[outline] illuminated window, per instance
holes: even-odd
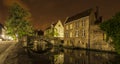
[[[73,27],[73,24],[70,24],[70,29],[74,28]]]
[[[72,32],[70,32],[70,37],[72,37]]]
[[[77,29],[75,32],[75,37],[78,37],[79,35],[79,31]]]
[[[82,37],[85,37],[85,30],[83,29],[82,33]]]
[[[57,26],[62,27],[60,25]]]
[[[106,40],[106,34],[103,34],[103,40]]]
[[[78,42],[79,43],[81,43],[80,39]]]

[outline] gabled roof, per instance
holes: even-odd
[[[44,30],[47,30],[51,28],[49,25],[49,27]]]
[[[58,21],[50,25],[49,27],[44,30],[46,30],[51,29],[51,25],[54,27],[55,27],[58,22],[61,22],[62,25],[62,23],[59,19]]]
[[[51,25],[45,29],[46,30],[51,29]],[[56,22],[52,24],[53,26],[53,27],[58,23]]]
[[[58,22],[56,22],[51,25],[55,26]]]
[[[88,16],[89,16],[92,11],[92,8],[91,8],[87,10],[82,12],[83,13],[79,13],[75,15],[68,18],[65,23],[72,22],[70,21],[76,20],[83,17]]]

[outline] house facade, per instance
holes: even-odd
[[[51,26],[47,28],[44,32],[44,36],[49,38],[47,38],[48,40],[49,41],[53,44],[53,45],[58,46],[62,45],[64,38],[64,28],[62,23],[59,19],[58,22],[53,24],[51,24]]]
[[[89,9],[85,11],[83,11],[83,12],[70,17],[66,19],[65,23],[64,24],[64,35],[65,33],[64,42],[64,46],[78,47],[83,48],[93,49],[108,50],[114,50],[114,48],[107,43],[105,41],[105,36],[104,32],[101,31],[99,27],[99,25],[102,21],[102,17],[100,15],[99,17],[98,8],[94,9],[92,8],[90,9]]]
[[[56,37],[63,38],[64,36],[64,28],[62,23],[59,19],[58,22],[53,24],[51,24],[51,26],[47,28],[44,32],[44,35],[47,36],[52,37]]]

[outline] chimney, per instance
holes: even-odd
[[[103,20],[102,19],[102,16],[100,16],[99,18],[100,24]]]
[[[96,19],[100,18],[99,17],[99,8],[100,7],[96,6],[95,15]]]

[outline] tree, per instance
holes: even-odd
[[[120,12],[116,14],[114,15],[116,16],[114,16],[110,19],[106,21],[104,21],[104,22],[100,24],[100,28],[106,33],[107,37],[106,41],[108,41],[110,37],[112,40],[111,45],[112,43],[116,51],[120,54]]]
[[[48,34],[49,34],[50,37],[53,37],[58,36],[58,30],[56,28],[52,27],[52,28],[48,30],[50,30]]]
[[[19,38],[23,37],[25,35],[32,35],[33,30],[32,32],[32,27],[29,22],[29,18],[30,16],[29,12],[28,12],[18,4],[16,3],[15,3],[10,7],[9,12],[9,16],[6,22],[5,21],[6,29],[7,27],[6,33],[14,38],[18,37]]]

